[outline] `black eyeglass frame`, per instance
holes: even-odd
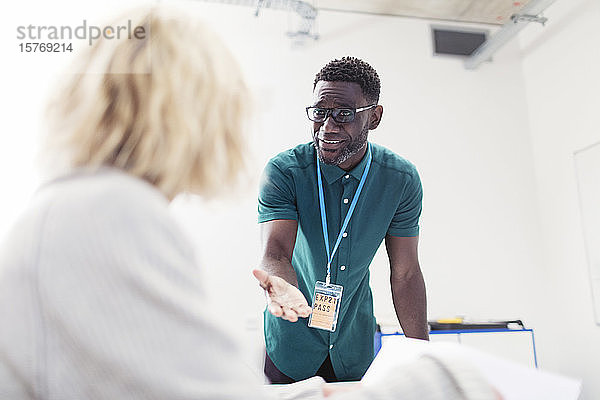
[[[374,108],[378,104],[372,104],[370,105],[354,109],[345,107],[337,108],[326,108],[311,106],[306,107],[307,118],[308,117],[310,121],[318,123],[324,123],[330,115],[336,123],[348,123],[353,122],[357,113],[363,111]],[[325,117],[321,120],[314,120],[311,116],[311,110],[315,109],[325,110]],[[342,121],[338,120],[339,113],[344,110],[352,111],[352,116],[350,120]]]

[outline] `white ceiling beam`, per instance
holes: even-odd
[[[495,52],[514,37],[530,22],[539,22],[543,23],[547,20],[538,16],[556,0],[532,0],[517,14],[513,15],[510,21],[506,22],[500,30],[499,30],[474,51],[472,55],[465,60],[465,68],[470,69],[475,69],[483,62],[489,60]]]

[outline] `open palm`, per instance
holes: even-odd
[[[311,310],[306,299],[300,290],[283,279],[279,277],[271,275],[262,270],[253,270],[253,274],[260,283],[260,286],[265,289],[267,300],[267,304],[269,312],[276,317],[280,317],[291,322],[295,322],[300,318],[304,318],[310,316]]]

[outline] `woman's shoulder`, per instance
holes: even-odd
[[[50,249],[52,254],[58,251],[64,253],[61,257],[75,256],[77,252],[87,257],[93,254],[121,254],[120,258],[127,256],[131,259],[126,268],[132,268],[135,263],[136,251],[141,258],[156,253],[175,254],[183,258],[189,263],[195,263],[195,252],[188,238],[168,208],[169,203],[166,197],[153,186],[147,182],[115,169],[106,169],[95,171],[81,171],[53,180],[42,187],[38,192],[36,201],[27,213],[36,222],[28,227],[36,227],[30,234],[42,249]],[[106,263],[118,267],[122,264],[115,259],[113,263]]]
[[[49,181],[42,186],[36,195],[41,202],[53,203],[54,207],[63,208],[73,211],[91,211],[97,208],[117,211],[122,208],[142,210],[148,207],[156,209],[166,209],[168,205],[167,199],[150,183],[114,168],[102,168],[95,170],[77,170]]]
[[[37,193],[33,202],[26,213],[26,217],[35,220],[41,234],[40,241],[44,243],[54,242],[57,236],[70,239],[83,246],[87,244],[97,246],[95,238],[128,237],[136,241],[150,232],[161,231],[171,237],[176,237],[179,242],[181,233],[168,207],[168,201],[165,196],[149,183],[118,170],[108,168],[95,171],[78,171],[53,180],[43,185]]]

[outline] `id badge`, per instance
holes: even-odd
[[[308,322],[308,326],[314,328],[326,330],[334,332],[336,329],[343,287],[339,285],[331,284],[327,284],[323,282],[316,281],[312,305],[312,314],[311,314]]]

